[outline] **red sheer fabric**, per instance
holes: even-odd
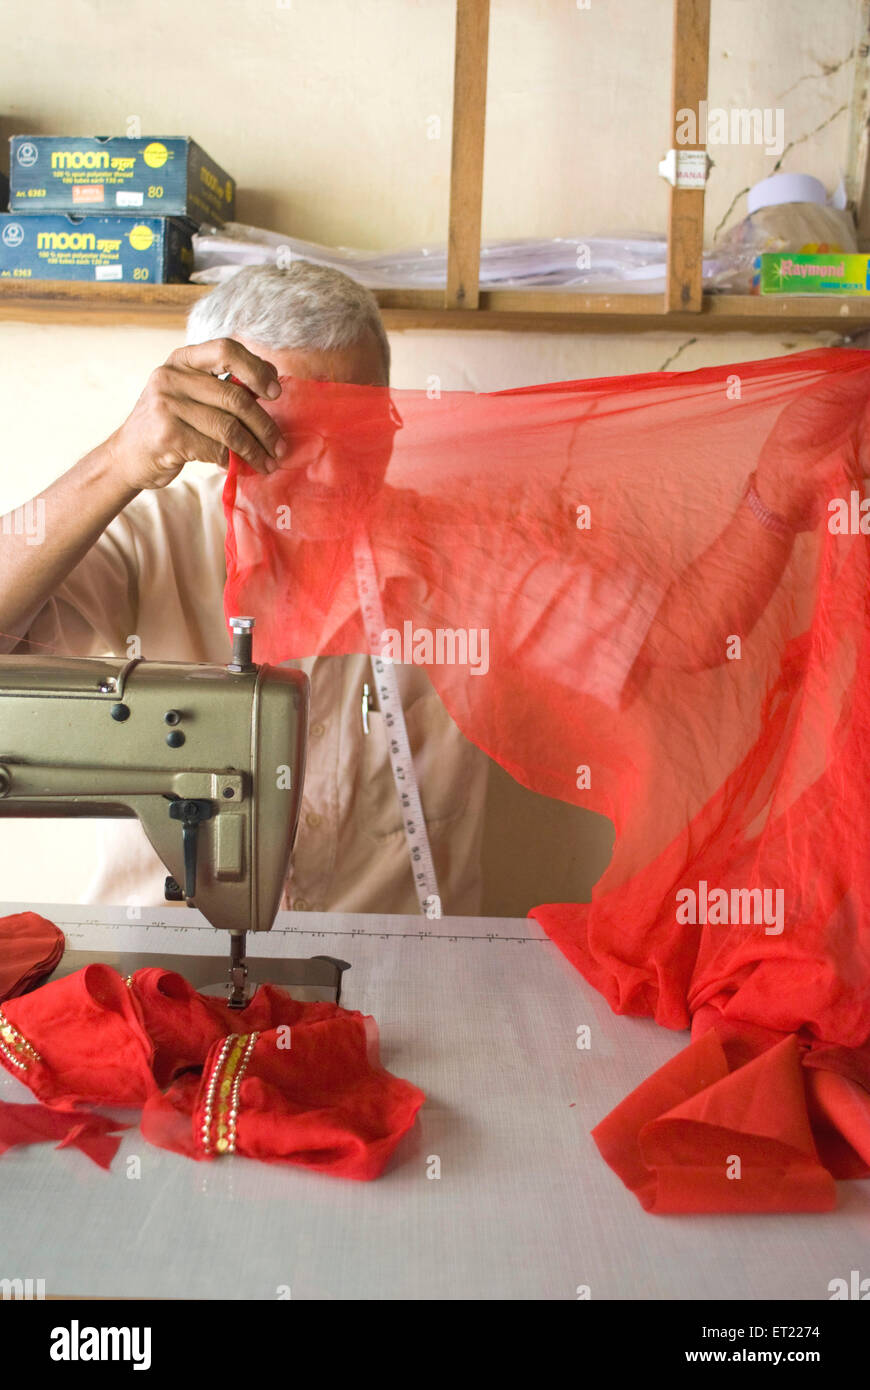
[[[353,562],[359,536],[370,546],[385,617],[379,655],[424,665],[459,728],[526,786],[609,816],[617,827],[614,856],[588,904],[544,904],[532,913],[614,1010],[694,1032],[692,1045],[595,1130],[603,1155],[653,1210],[823,1210],[833,1201],[831,1177],[870,1174],[870,935],[868,929],[870,670],[865,436],[870,360],[860,351],[824,350],[697,372],[565,383],[489,395],[402,391],[285,379],[281,398],[268,406],[292,447],[280,466],[264,477],[233,456],[223,497],[228,522],[226,612],[255,614],[257,661],[369,650]]]
[[[24,912],[0,918],[0,1003],[28,991],[40,978],[51,973],[61,959],[65,943],[63,933],[52,923],[34,912]]]
[[[93,965],[3,1006],[0,1063],[28,1086],[42,1106],[0,1104],[0,1149],[58,1138],[81,1149],[107,1167],[120,1141],[111,1133],[127,1126],[81,1110],[82,1105],[132,1107],[142,1111],[141,1128],[148,1141],[196,1159],[210,1159],[232,1152],[266,1161],[286,1161],[342,1177],[368,1179],[378,1177],[425,1099],[420,1089],[388,1073],[379,1063],[374,1019],[329,1003],[300,1003],[276,987],[262,986],[244,1013],[231,1012],[221,1000],[198,994],[181,976],[158,968],[139,970],[127,983],[108,966]]]
[[[41,1105],[11,1104],[0,1102],[0,1155],[13,1147],[58,1140],[56,1148],[74,1147],[79,1149],[101,1167],[108,1169],[120,1143],[117,1132],[129,1127],[114,1120],[93,1114],[53,1110]]]

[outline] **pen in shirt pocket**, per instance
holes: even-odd
[[[363,732],[367,735],[370,733],[370,726],[368,718],[370,711],[379,709],[376,698],[375,692],[367,681],[363,685],[361,700],[361,708]]]

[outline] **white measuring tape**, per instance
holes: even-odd
[[[441,918],[441,902],[398,685],[397,676],[392,663],[379,655],[382,645],[385,622],[373,556],[367,535],[358,532],[354,545],[354,557],[358,592],[380,710],[386,726],[391,767],[401,810],[415,886],[422,911],[429,918]]]

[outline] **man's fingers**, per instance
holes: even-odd
[[[203,395],[199,397],[223,412],[237,417],[268,454],[275,458],[279,456],[282,437],[280,429],[247,388],[229,380],[220,381],[216,378],[200,377],[199,384],[203,386]]]
[[[238,419],[268,454],[275,458],[280,456],[283,442],[280,429],[247,388],[229,380],[221,380],[206,373],[178,368],[163,368],[169,378],[169,389],[179,413],[186,402],[201,404]]]
[[[265,473],[271,472],[276,465],[269,453],[238,417],[214,406],[190,399],[181,399],[176,406],[177,417],[211,444],[210,453],[195,456],[225,466],[228,460],[228,450],[236,453],[257,471]]]
[[[277,370],[272,364],[254,355],[240,343],[230,338],[220,338],[201,344],[184,346],[172,353],[167,361],[171,365],[217,376],[229,372],[253,392],[258,397],[276,400],[280,393]]]
[[[177,449],[187,462],[198,461],[213,463],[223,468],[227,468],[229,461],[229,451],[226,446],[179,421],[177,435]]]

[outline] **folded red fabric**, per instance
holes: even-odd
[[[823,1162],[816,1142],[799,1042],[794,1035],[783,1036],[746,1061],[757,1040],[733,1032],[727,1045],[713,1027],[651,1076],[592,1131],[600,1153],[647,1209],[655,1213],[828,1211],[836,1205],[834,1177],[867,1176],[870,1169],[854,1151],[850,1160],[829,1150]],[[854,1138],[870,1147],[870,1096],[846,1081],[847,1092],[832,1099],[832,1121],[838,1133],[844,1114],[854,1105]]]
[[[54,924],[38,914],[29,911],[0,917],[0,1003],[28,991],[39,979],[53,971],[63,954],[65,943],[64,935]]]
[[[0,1105],[0,1149],[59,1137],[78,1146],[105,1167],[118,1143],[106,1134],[123,1126],[81,1112],[82,1105],[120,1105],[142,1109],[141,1132],[152,1143],[202,1161],[234,1153],[271,1162],[284,1161],[345,1177],[370,1180],[380,1174],[425,1099],[419,1088],[390,1074],[379,1063],[375,1020],[331,1003],[301,1003],[272,985],[261,987],[244,1013],[231,1011],[222,1000],[198,994],[179,974],[155,968],[141,970],[125,980],[107,965],[92,965],[7,1004],[0,1013],[0,1063],[28,1086],[43,1106]]]

